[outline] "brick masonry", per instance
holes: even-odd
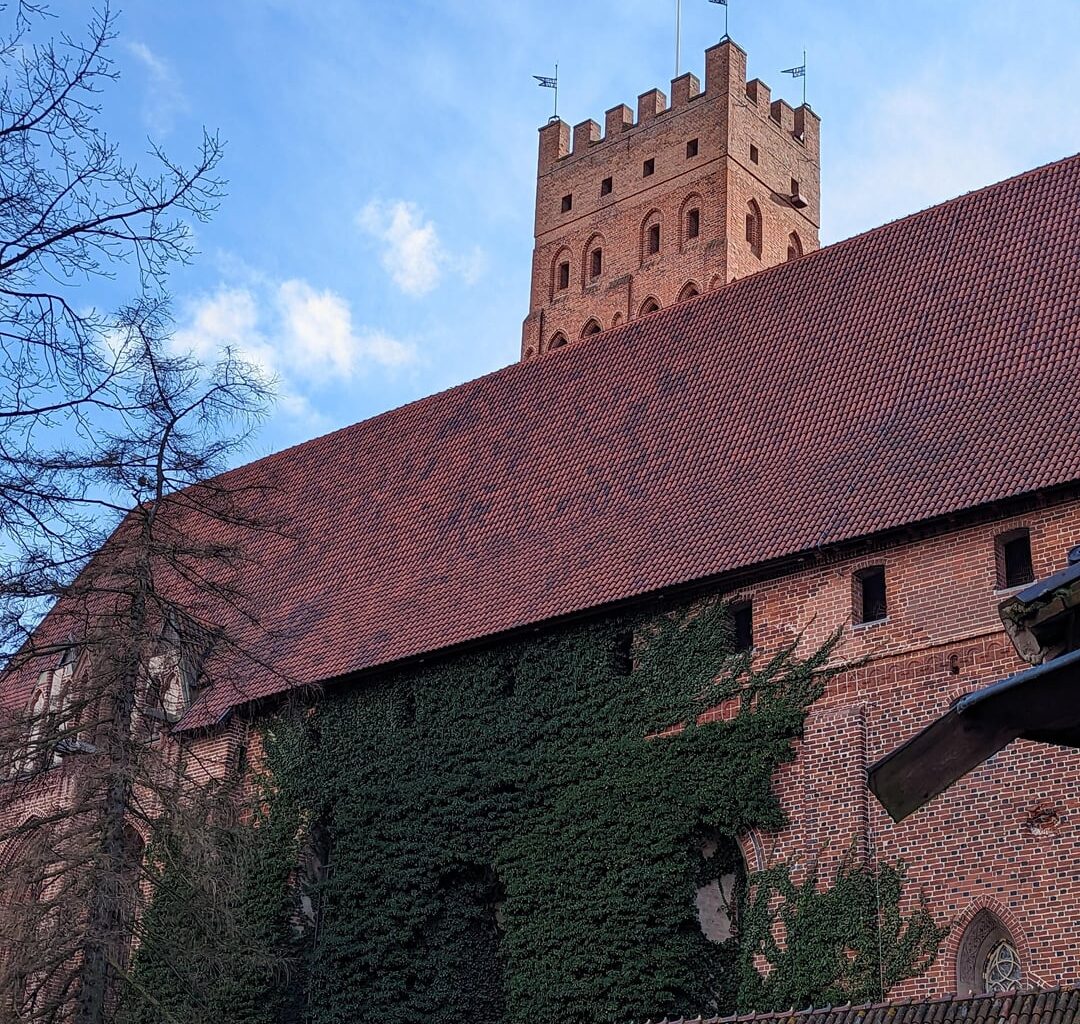
[[[891,996],[929,997],[957,991],[957,957],[965,926],[980,909],[988,909],[1007,927],[1022,957],[1025,985],[1040,987],[1080,980],[1080,752],[1018,740],[910,818],[894,825],[866,788],[866,768],[947,710],[956,698],[1024,668],[1003,632],[996,608],[1007,592],[998,590],[995,537],[1017,527],[1029,528],[1036,578],[1063,569],[1068,548],[1080,541],[1080,502],[1072,501],[1026,514],[954,530],[749,586],[736,594],[754,600],[755,643],[763,658],[802,631],[808,646],[819,644],[839,624],[850,627],[836,658],[861,664],[836,676],[812,710],[796,761],[780,768],[775,782],[791,824],[779,835],[747,837],[743,849],[751,869],[786,860],[800,870],[817,863],[826,879],[851,850],[862,863],[902,859],[909,868],[908,905],[925,896],[936,919],[954,925],[938,960],[925,976],[903,983]],[[885,565],[888,591],[888,618],[880,623],[852,626],[852,573],[868,565]],[[726,718],[733,709],[721,707],[710,714]]]
[[[772,101],[769,87],[759,80],[746,82],[746,54],[729,39],[706,51],[706,91],[692,73],[671,82],[671,104],[656,88],[639,96],[636,115],[624,104],[607,111],[604,128],[591,119],[573,127],[557,119],[540,129],[530,312],[523,327],[522,355],[524,359],[641,316],[653,306],[664,307],[818,247],[819,203],[819,119],[806,105],[795,110],[783,100]],[[761,227],[749,242],[746,218],[753,202]],[[650,252],[649,228],[660,227],[659,251]],[[691,237],[691,211],[697,211],[697,236]],[[792,202],[794,181],[801,199]]]

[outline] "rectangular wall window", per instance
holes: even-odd
[[[561,201],[561,211],[565,213],[572,211],[573,200],[572,193],[563,197]]]
[[[752,650],[754,645],[754,635],[753,606],[751,601],[744,601],[733,604],[731,610],[735,649],[738,653]]]
[[[655,170],[655,160],[651,158],[643,162],[643,177],[652,176]]]
[[[885,567],[881,566],[873,566],[858,571],[853,577],[853,621],[857,623],[870,623],[884,620],[888,613]]]
[[[1025,585],[1034,581],[1034,573],[1029,529],[1022,528],[1004,533],[995,538],[995,557],[997,573],[997,588],[1006,589]]]

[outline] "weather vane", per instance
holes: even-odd
[[[803,54],[803,60],[802,65],[783,70],[782,73],[792,75],[793,78],[802,78],[803,96],[802,102],[805,107],[807,102],[806,83],[806,75],[807,65],[806,52],[804,49]]]
[[[722,41],[729,39],[729,30],[728,17],[729,13],[728,0],[710,0],[711,3],[722,5],[724,7],[725,27],[724,36],[722,37]]]
[[[538,83],[540,88],[548,88],[554,90],[554,112],[551,121],[558,120],[558,65],[556,62],[554,70],[554,76],[546,76],[536,75],[532,76]]]

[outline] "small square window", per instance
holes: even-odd
[[[695,138],[688,141],[686,145],[686,155],[688,159],[696,157],[698,155],[699,145],[699,140]]]
[[[686,231],[688,239],[698,238],[700,230],[700,215],[698,209],[691,209],[687,214],[687,220]]]
[[[759,161],[759,154],[758,149],[755,145],[751,144],[749,148],[749,154],[751,162],[757,164]]]
[[[594,249],[591,255],[590,277],[594,279],[601,276],[603,259],[602,249]]]
[[[613,180],[610,176],[602,180],[600,190],[600,196],[606,196],[612,192]]]
[[[559,264],[558,273],[558,286],[559,290],[564,290],[569,287],[570,273],[570,266],[569,262],[564,262]]]
[[[649,227],[648,236],[648,253],[653,254],[658,253],[660,249],[660,225],[655,224]]]
[[[732,605],[731,611],[734,647],[737,652],[744,652],[752,650],[754,645],[753,616],[753,605],[749,600]]]
[[[873,566],[856,572],[853,581],[853,618],[856,623],[870,623],[884,620],[887,616],[887,595],[885,570],[884,566]]]
[[[1018,529],[999,535],[995,540],[995,551],[997,571],[997,585],[999,589],[1004,589],[1026,585],[1034,581],[1034,574],[1030,540],[1030,532],[1026,529]]]
[[[561,212],[566,213],[572,211],[573,201],[572,193],[563,197],[561,201]]]
[[[643,177],[647,177],[653,175],[655,170],[655,158],[651,158],[643,162]]]

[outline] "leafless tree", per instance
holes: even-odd
[[[204,868],[190,886],[209,936],[246,956],[228,889],[243,868],[244,846],[233,841],[245,811],[234,782],[172,734],[172,727],[205,685],[242,672],[258,622],[243,593],[243,560],[249,532],[267,527],[249,511],[260,504],[238,481],[214,476],[230,463],[267,406],[268,382],[228,351],[211,367],[170,351],[166,274],[193,256],[191,224],[210,217],[222,193],[219,141],[207,134],[189,166],[152,147],[150,175],[126,160],[100,127],[100,97],[116,75],[107,53],[115,23],[107,5],[96,10],[79,37],[59,32],[45,4],[23,0],[0,10],[6,33],[0,39],[0,652],[4,658],[0,712],[0,1020],[106,1022],[137,999],[153,1004],[153,992],[140,992],[131,968],[145,906],[165,859],[179,856]],[[135,297],[112,308],[98,297],[124,290]]]

